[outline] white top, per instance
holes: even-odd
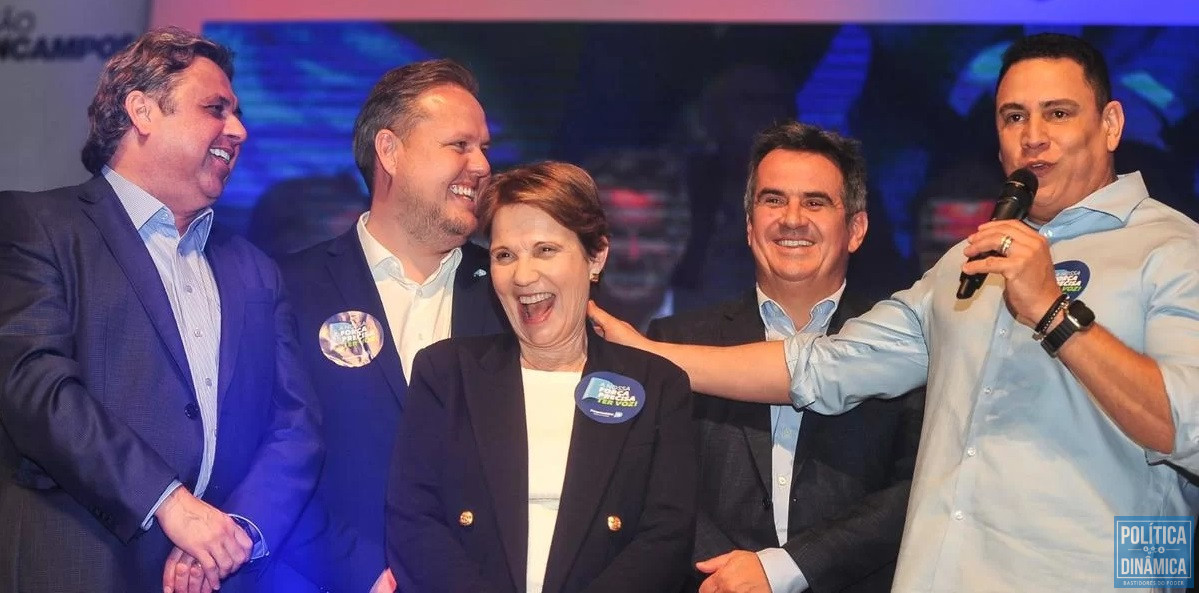
[[[411,381],[411,367],[415,355],[420,349],[450,336],[451,331],[453,280],[462,257],[460,248],[455,248],[442,259],[438,268],[421,285],[408,278],[399,259],[374,238],[366,228],[370,213],[366,212],[358,219],[357,232],[383,306],[387,324],[399,355],[406,381]]]
[[[528,450],[528,497],[527,593],[542,593],[549,553],[558,512],[570,445],[575,408],[574,391],[581,378],[581,371],[544,371],[522,368],[525,403]]]

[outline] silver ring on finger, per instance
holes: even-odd
[[[1006,257],[1013,243],[1013,238],[1009,235],[1004,235],[1001,240],[998,252],[1000,256]]]

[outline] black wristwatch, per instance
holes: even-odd
[[[1047,334],[1041,342],[1042,346],[1051,357],[1056,357],[1059,349],[1075,332],[1084,331],[1090,328],[1094,321],[1095,317],[1094,313],[1081,300],[1072,300],[1066,309],[1063,320],[1051,331]]]

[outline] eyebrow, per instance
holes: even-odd
[[[1067,107],[1073,107],[1075,108],[1080,106],[1079,102],[1069,99],[1054,99],[1056,100],[1045,101],[1040,104],[1041,108]]]
[[[227,108],[233,106],[233,101],[227,96],[219,94],[215,94],[205,99],[205,102],[216,102]],[[240,119],[242,118],[243,114],[240,105],[232,109],[232,113]]]
[[[1038,104],[1039,108],[1044,109],[1056,107],[1078,107],[1080,104],[1075,100],[1062,98],[1043,101]],[[1009,102],[1001,105],[997,111],[1002,112],[1015,110],[1026,111],[1027,109],[1023,104],[1015,102]]]
[[[822,191],[815,190],[811,191],[805,191],[800,193],[800,196],[806,198],[811,198],[816,197],[823,198],[835,203],[834,198],[829,194]],[[755,194],[755,198],[765,195],[773,195],[786,196],[786,192],[776,188],[766,187],[761,189]]]

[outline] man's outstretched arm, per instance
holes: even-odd
[[[790,404],[790,376],[782,342],[762,342],[726,347],[673,344],[648,340],[629,324],[603,311],[593,302],[588,303],[588,314],[598,333],[609,341],[655,353],[670,360],[688,373],[694,391],[742,401],[778,404]]]

